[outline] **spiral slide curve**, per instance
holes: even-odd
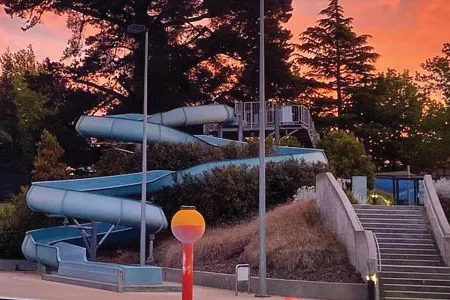
[[[65,217],[99,221],[97,235],[100,240],[108,233],[105,243],[118,243],[139,235],[140,217],[140,202],[125,197],[135,194],[139,194],[141,190],[142,173],[103,177],[57,181],[37,182],[33,183],[27,195],[27,205],[33,210]],[[162,273],[160,267],[141,267],[91,262],[86,259],[86,249],[82,247],[84,238],[79,229],[67,226],[62,226],[28,231],[22,245],[22,252],[26,258],[56,271],[59,276],[77,278],[110,284],[118,284],[120,280],[119,272],[123,274],[123,284],[132,286],[141,285],[156,285],[162,283]],[[234,110],[226,105],[210,105],[204,106],[178,108],[168,112],[149,116],[147,120],[147,141],[164,141],[176,143],[191,142],[199,142],[212,146],[219,146],[240,142],[202,135],[190,135],[173,128],[211,123],[231,123],[235,121]],[[138,143],[142,141],[142,115],[133,114],[100,117],[94,116],[82,116],[76,126],[77,132],[86,137],[98,137]],[[147,190],[153,192],[182,180],[184,174],[197,175],[217,167],[233,165],[259,166],[259,158],[250,158],[206,163],[179,171],[157,170],[147,172]],[[276,156],[267,157],[266,162],[277,162],[290,159],[303,160],[309,163],[321,162],[328,163],[322,150],[315,149],[276,147]],[[147,233],[157,233],[166,229],[168,224],[161,207],[148,203],[146,207]]]

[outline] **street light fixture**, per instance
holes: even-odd
[[[143,266],[145,265],[146,239],[146,214],[147,174],[147,131],[148,101],[148,86],[147,88],[148,80],[148,29],[145,25],[139,24],[132,24],[127,27],[127,32],[135,34],[145,32],[145,47],[144,88],[143,111],[143,117],[142,124],[143,128],[142,145],[142,181],[141,204],[141,221],[140,244],[140,265]]]

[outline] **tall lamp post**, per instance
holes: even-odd
[[[259,53],[260,57],[259,70],[259,282],[259,292],[258,297],[267,297],[266,278],[266,226],[265,222],[266,206],[266,199],[265,194],[266,184],[265,180],[266,175],[265,154],[265,50],[264,17],[265,8],[264,7],[264,0],[260,0],[260,26]]]
[[[148,29],[145,25],[139,24],[132,24],[127,27],[127,32],[135,34],[145,32],[145,47],[144,88],[143,111],[143,117],[142,124],[143,128],[142,145],[142,181],[141,204],[141,221],[140,244],[140,265],[143,266],[145,265],[146,239],[146,214],[147,174],[147,130],[148,100],[147,94],[148,90]]]

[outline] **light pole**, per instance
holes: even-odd
[[[266,228],[265,219],[266,209],[265,188],[266,183],[265,181],[266,177],[265,152],[265,55],[265,51],[264,16],[265,9],[264,8],[264,0],[260,0],[260,26],[259,53],[260,57],[259,70],[259,282],[259,294],[256,296],[263,297],[267,296],[266,281]]]
[[[141,204],[141,221],[140,244],[140,265],[143,266],[145,265],[146,239],[146,214],[147,174],[147,126],[148,104],[147,90],[148,80],[148,29],[145,25],[139,24],[132,24],[127,27],[128,32],[136,34],[140,33],[145,32],[145,47],[144,88],[143,111],[143,117],[142,124],[143,128],[142,147],[142,181]]]

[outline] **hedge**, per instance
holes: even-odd
[[[206,162],[252,157],[258,156],[258,144],[252,143],[242,145],[230,144],[220,147],[209,146],[202,143],[193,142],[189,143],[178,143],[159,142],[155,143],[149,143],[147,159],[148,170],[182,170]],[[130,173],[141,171],[141,153],[132,148],[128,149],[135,153],[128,153],[112,148],[106,148],[103,152],[99,161],[96,166],[96,176],[105,176]],[[273,152],[268,144],[266,151],[268,156]]]
[[[181,182],[161,190],[153,194],[155,203],[161,206],[169,220],[182,205],[193,205],[203,214],[208,225],[223,225],[242,221],[255,216],[258,210],[258,168],[245,166],[228,166],[214,169],[199,176],[185,176]],[[297,189],[303,186],[311,186],[315,184],[315,174],[323,169],[322,165],[311,166],[303,162],[293,160],[283,162],[267,164],[266,175],[266,200],[267,210],[292,199]]]

